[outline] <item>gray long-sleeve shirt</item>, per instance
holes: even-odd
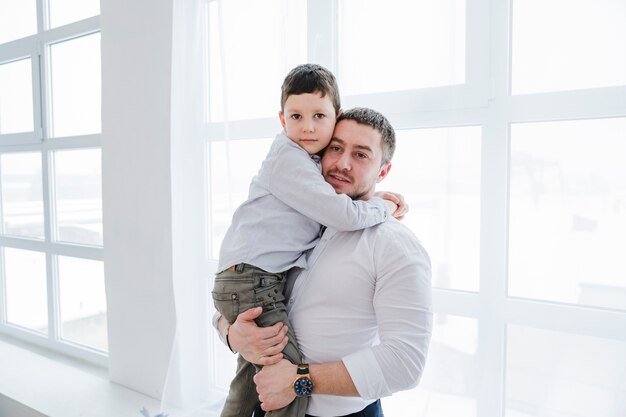
[[[227,231],[221,246],[218,271],[222,271],[231,266],[240,263],[248,263],[270,272],[283,272],[295,266],[306,268],[306,260],[303,253],[315,246],[319,239],[320,225],[344,231],[358,230],[378,224],[386,220],[389,214],[386,204],[380,198],[373,198],[368,201],[355,201],[343,194],[339,194],[322,178],[319,157],[309,155],[306,151],[289,139],[283,132],[276,137],[257,175],[251,181],[248,198],[234,213],[231,225]]]

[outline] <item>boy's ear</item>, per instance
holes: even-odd
[[[285,129],[286,129],[285,121],[284,119],[284,115],[282,111],[278,111],[280,112],[278,113],[281,124],[284,130]]]

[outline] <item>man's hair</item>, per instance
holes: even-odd
[[[386,117],[373,109],[357,107],[348,110],[342,113],[337,120],[337,124],[343,120],[352,120],[360,124],[370,126],[381,134],[382,153],[382,159],[381,164],[384,165],[390,163],[395,151],[395,131]]]
[[[310,93],[320,93],[322,97],[329,95],[335,110],[335,114],[338,114],[341,107],[338,84],[335,77],[328,69],[316,64],[303,64],[292,69],[285,78],[281,88],[281,112],[284,111],[285,104],[289,96]]]

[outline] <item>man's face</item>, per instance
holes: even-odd
[[[339,194],[344,193],[354,199],[369,199],[374,193],[376,183],[381,181],[387,174],[391,166],[389,163],[381,167],[382,155],[382,146],[380,133],[372,127],[358,123],[352,120],[342,120],[337,124],[332,138],[322,158],[322,172],[325,179]]]

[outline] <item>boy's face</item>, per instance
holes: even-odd
[[[284,107],[284,112],[279,112],[279,117],[282,125],[288,137],[312,155],[324,149],[328,144],[332,136],[336,121],[337,116],[333,105],[329,95],[322,97],[320,93],[306,93],[302,94],[289,96],[286,101]]]

